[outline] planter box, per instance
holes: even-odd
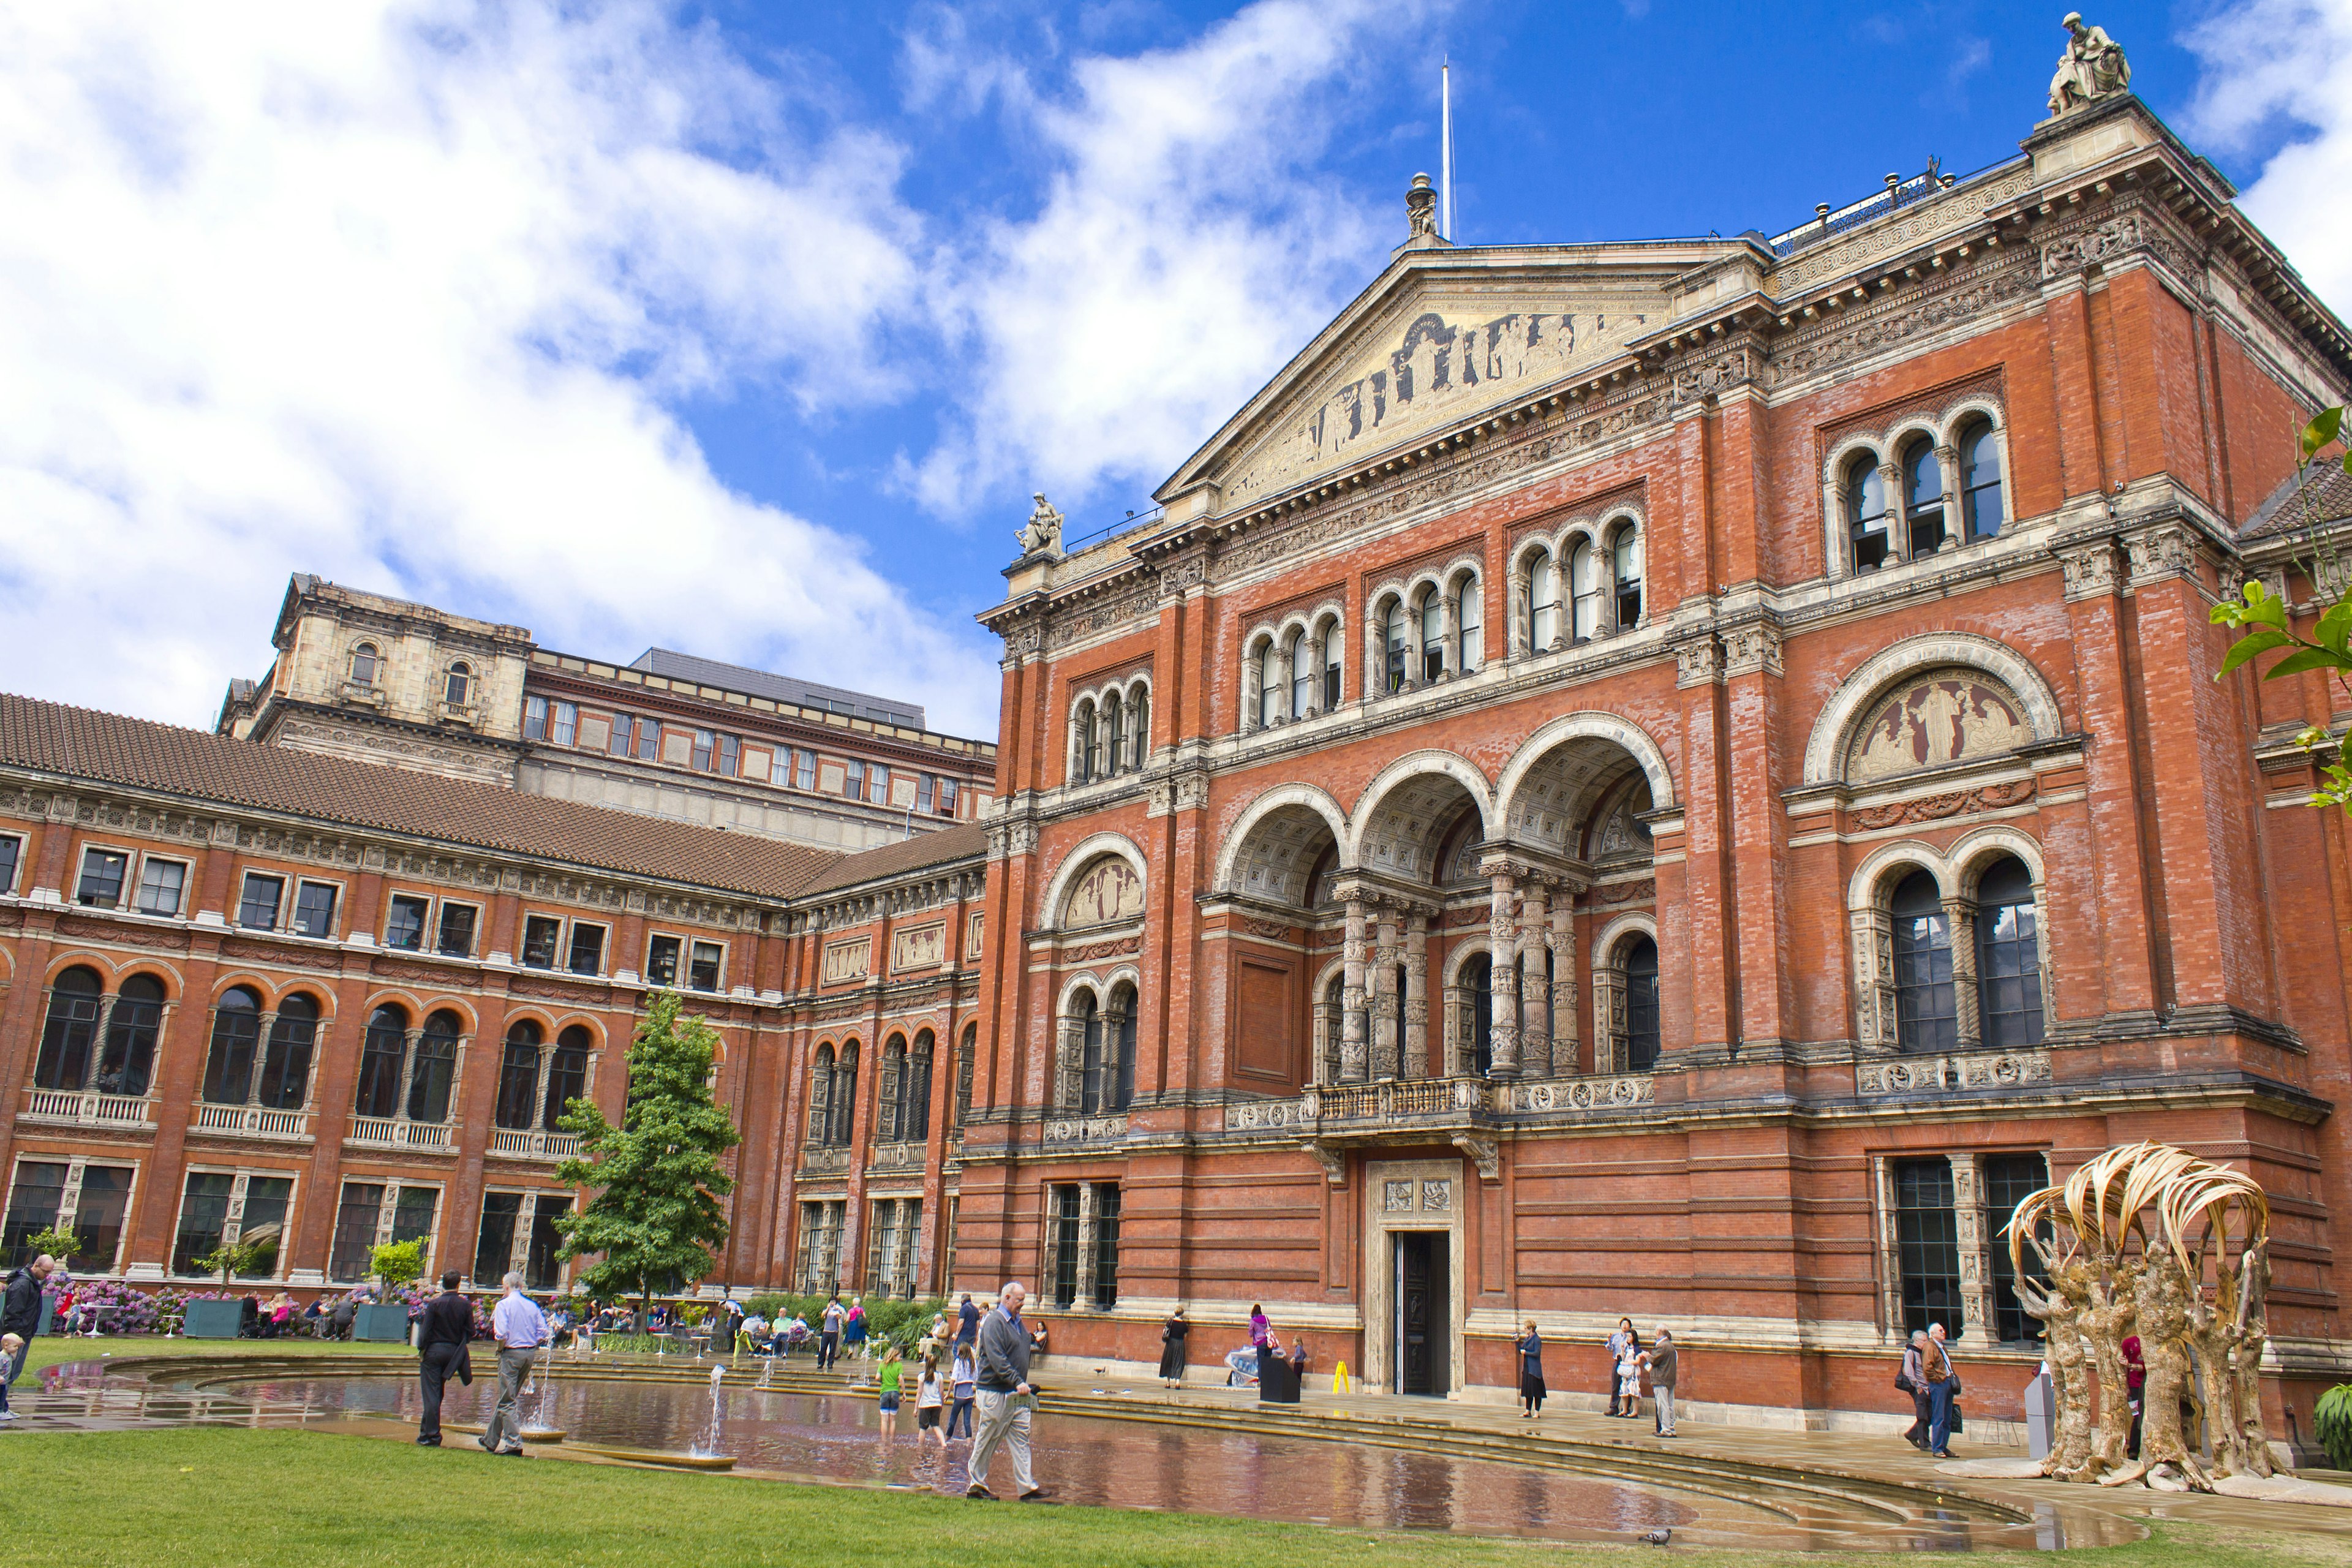
[[[236,1338],[244,1305],[240,1300],[195,1300],[186,1304],[182,1331],[186,1338]]]
[[[409,1321],[406,1307],[400,1305],[365,1304],[356,1307],[352,1332],[352,1340],[380,1342],[404,1342],[409,1338]]]

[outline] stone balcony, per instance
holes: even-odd
[[[310,1113],[305,1110],[276,1110],[249,1105],[196,1104],[190,1126],[193,1132],[234,1136],[275,1142],[310,1142]]]
[[[446,1152],[451,1148],[447,1125],[410,1121],[393,1118],[380,1118],[353,1115],[346,1142],[348,1145]]]
[[[865,1167],[870,1172],[897,1172],[921,1169],[925,1164],[928,1144],[923,1141],[905,1141],[876,1144],[869,1152]]]
[[[849,1150],[845,1146],[803,1146],[800,1158],[800,1169],[806,1174],[830,1174],[846,1173],[849,1163]]]
[[[493,1129],[486,1152],[492,1155],[554,1162],[573,1157],[578,1153],[578,1139],[576,1135],[537,1129],[519,1130]]]
[[[38,1123],[127,1130],[152,1129],[152,1100],[146,1098],[109,1095],[95,1091],[61,1091],[27,1089],[20,1120]]]

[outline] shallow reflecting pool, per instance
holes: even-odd
[[[1635,1479],[1591,1476],[1353,1443],[1048,1413],[1037,1416],[1033,1436],[1037,1477],[1061,1501],[1386,1529],[1438,1529],[1482,1534],[1622,1542],[1669,1526],[1677,1542],[1790,1549],[1953,1550],[2097,1543],[2051,1518],[2008,1525],[1937,1511],[1789,1500],[1751,1501]],[[928,1445],[917,1436],[912,1407],[901,1412],[896,1435],[884,1436],[873,1398],[562,1376],[532,1389],[522,1406],[529,1425],[564,1429],[575,1442],[734,1456],[738,1469],[955,1494],[965,1489],[968,1441]],[[413,1378],[288,1378],[206,1384],[272,1404],[416,1420],[421,1398]],[[444,1419],[478,1423],[495,1400],[495,1379],[478,1376],[470,1389],[452,1385]],[[1010,1467],[1000,1458],[996,1488],[1010,1494]]]

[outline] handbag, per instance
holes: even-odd
[[[1916,1395],[1918,1391],[1918,1386],[1906,1370],[1898,1370],[1894,1380],[1894,1385],[1896,1390],[1906,1394]]]

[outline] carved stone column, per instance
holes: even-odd
[[[1082,1099],[1086,1023],[1082,1018],[1066,1016],[1059,1020],[1055,1079],[1051,1098],[1055,1107],[1067,1110],[1076,1110],[1080,1106]]]
[[[1983,1205],[1983,1184],[1977,1155],[1958,1154],[1948,1157],[1953,1177],[1954,1205],[1964,1325],[1946,1325],[1964,1349],[1987,1349],[1993,1343],[1994,1320],[1990,1247]]]
[[[1935,448],[1941,481],[1943,508],[1944,535],[1938,550],[1949,550],[1965,542],[1959,497],[1958,460],[1956,449],[1947,444]]]
[[[1976,1048],[1982,1041],[1976,931],[1976,904],[1971,900],[1952,897],[1942,900],[1949,934],[1956,1012],[1958,1047],[1964,1049]]]
[[[1097,1192],[1097,1184],[1087,1182],[1079,1185],[1078,1234],[1076,1239],[1077,1273],[1076,1306],[1090,1307],[1094,1301],[1098,1261],[1095,1245]]]
[[[1552,955],[1553,980],[1550,999],[1552,1027],[1552,1060],[1554,1076],[1572,1076],[1583,1071],[1580,1053],[1573,922],[1572,891],[1563,887],[1559,900],[1552,905],[1549,943]]]
[[[1322,711],[1322,673],[1324,658],[1321,638],[1307,637],[1301,640],[1298,646],[1299,656],[1307,661],[1309,679],[1307,705],[1304,711],[1291,714],[1294,719],[1315,717]],[[1295,668],[1291,671],[1292,689],[1296,690],[1299,672]]]
[[[1417,908],[1408,913],[1404,942],[1405,979],[1404,1033],[1399,1075],[1409,1078],[1428,1078],[1431,1074],[1428,1038],[1428,948],[1429,913]]]
[[[1366,910],[1363,900],[1350,897],[1347,901],[1343,954],[1342,1028],[1340,1052],[1340,1078],[1343,1082],[1362,1082],[1368,1078],[1367,1024],[1365,985]]]
[[[1907,522],[1905,514],[1906,503],[1897,466],[1890,461],[1877,469],[1886,503],[1885,519],[1888,538],[1888,562],[1899,562],[1910,560]]]
[[[1492,895],[1489,932],[1491,1046],[1489,1077],[1496,1079],[1516,1079],[1519,1074],[1518,1034],[1519,994],[1516,967],[1512,961],[1516,947],[1515,907],[1516,879],[1513,869],[1507,863],[1489,869]]]
[[[1291,653],[1285,645],[1277,640],[1273,648],[1277,689],[1274,704],[1276,722],[1283,722],[1298,717],[1291,711],[1292,679],[1293,675]]]
[[[1624,990],[1622,973],[1607,963],[1597,963],[1593,972],[1595,1034],[1593,1047],[1593,1062],[1595,1074],[1618,1074],[1628,1070],[1629,1045],[1625,1025]]]
[[[1517,949],[1523,971],[1522,1001],[1523,1027],[1520,1058],[1523,1075],[1538,1079],[1553,1077],[1549,953],[1549,887],[1540,879],[1530,879],[1523,895]]]
[[[1439,595],[1441,620],[1441,653],[1443,679],[1451,680],[1463,673],[1459,666],[1459,634],[1457,606],[1454,595],[1441,588],[1433,590]]]
[[[1381,905],[1375,924],[1376,938],[1371,991],[1373,999],[1370,1076],[1376,1079],[1392,1079],[1400,1074],[1400,1043],[1397,973],[1401,956],[1398,912],[1392,905]]]
[[[1254,651],[1245,651],[1243,660],[1242,678],[1242,730],[1245,734],[1264,729],[1261,697],[1262,679],[1262,662]],[[1079,770],[1074,768],[1072,776],[1078,776]],[[1085,746],[1085,738],[1081,736],[1079,744]]]

